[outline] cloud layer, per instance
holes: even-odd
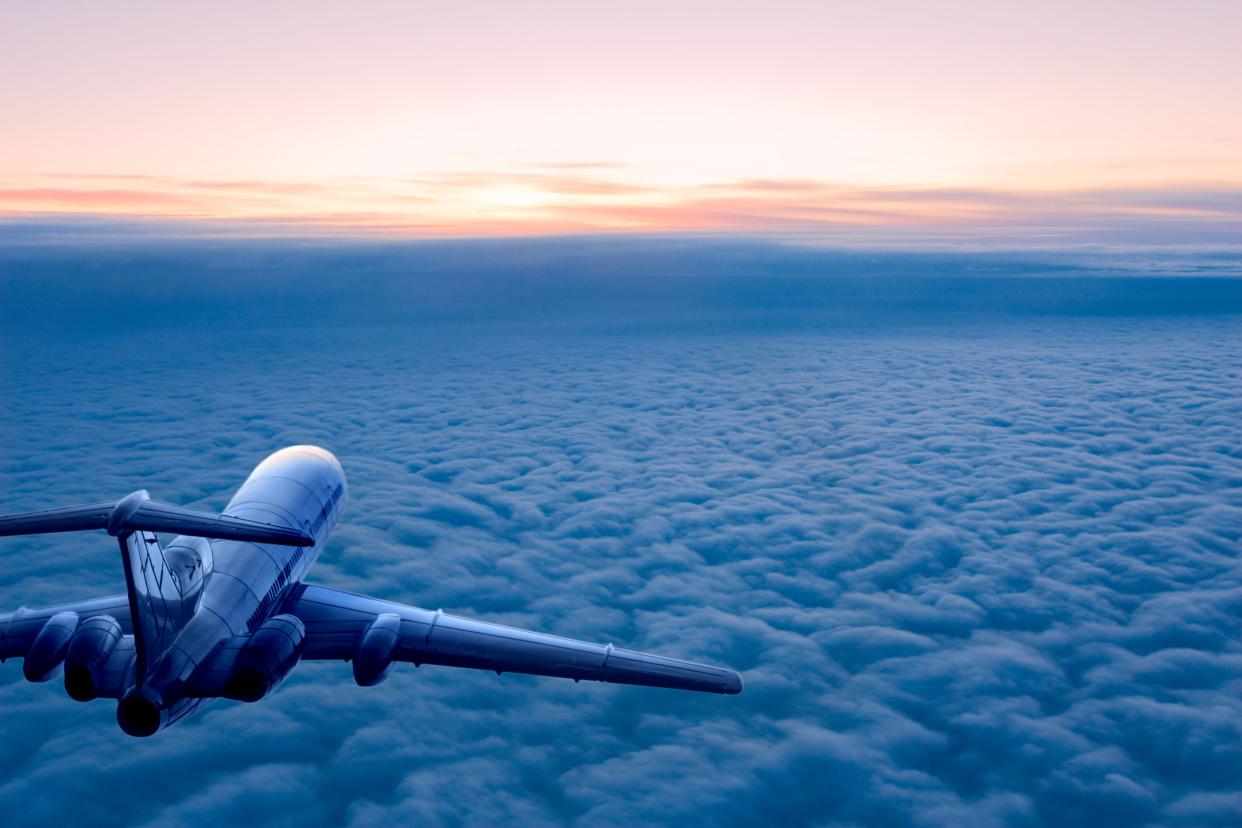
[[[169,299],[192,289],[169,267],[160,292],[140,293],[132,310],[55,328],[8,325],[1,344],[0,482],[12,510],[108,497],[143,486],[162,499],[217,508],[265,453],[292,442],[318,442],[338,453],[350,478],[350,504],[313,574],[328,585],[568,635],[729,664],[745,673],[746,693],[725,699],[434,668],[402,669],[380,688],[355,688],[345,664],[303,664],[283,690],[259,705],[219,703],[177,729],[140,743],[120,735],[109,703],[73,704],[57,687],[26,685],[13,663],[0,668],[0,803],[7,825],[208,825],[262,819],[274,825],[517,824],[1233,825],[1242,803],[1235,769],[1242,763],[1242,574],[1237,561],[1242,523],[1238,316],[1096,313],[1091,317],[899,306],[839,322],[805,309],[781,280],[757,283],[695,324],[575,326],[519,303],[519,311],[427,327],[410,304],[370,324],[357,316],[335,321],[315,303],[229,327],[230,302],[195,294],[199,316],[183,314]],[[85,535],[6,540],[0,603],[7,608],[120,589],[119,568],[106,538]],[[587,289],[592,312],[627,313],[622,290],[602,275],[596,281],[554,280],[538,296],[565,296],[573,318]],[[287,269],[292,294],[321,296],[329,270]],[[730,292],[728,279],[702,263],[694,297]],[[779,307],[781,325],[759,324],[741,308]],[[441,312],[453,296],[422,294]],[[566,271],[604,273],[586,259]]]

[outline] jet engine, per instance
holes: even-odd
[[[281,614],[268,619],[251,636],[239,653],[231,676],[222,693],[223,697],[248,702],[255,702],[265,697],[280,684],[298,662],[305,647],[305,628],[300,619],[288,614]]]
[[[45,682],[55,678],[59,674],[70,640],[78,626],[79,616],[74,612],[58,612],[51,616],[37,634],[25,656],[23,664],[23,671],[26,679],[32,682]]]
[[[353,671],[356,682],[359,686],[373,686],[382,682],[388,675],[399,638],[400,624],[400,617],[393,613],[384,613],[377,616],[363,635],[354,656],[353,663]]]
[[[84,620],[69,640],[67,653],[64,660],[66,692],[72,699],[83,702],[93,700],[98,694],[100,675],[124,634],[120,623],[111,615],[97,615]]]

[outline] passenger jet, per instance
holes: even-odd
[[[394,661],[439,665],[726,694],[740,693],[742,678],[731,670],[513,628],[344,592],[303,581],[345,504],[345,473],[332,453],[315,446],[295,446],[278,451],[259,464],[219,514],[153,501],[143,489],[116,501],[0,517],[0,536],[103,529],[119,542],[127,593],[40,609],[0,614],[0,660],[22,656],[24,677],[33,682],[47,682],[63,674],[66,693],[75,700],[118,699],[117,723],[130,736],[150,736],[220,697],[254,703],[270,694],[302,659],[351,661],[355,683],[372,687],[385,679]],[[163,548],[155,533],[177,535]]]

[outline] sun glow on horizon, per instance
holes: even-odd
[[[766,232],[866,226],[900,230],[969,225],[979,232],[1120,216],[1207,226],[1216,238],[1238,223],[1242,173],[1242,114],[1233,85],[1242,68],[1232,34],[1242,28],[1242,6],[1229,2],[1050,4],[1040,7],[959,0],[933,8],[902,0],[882,0],[865,10],[853,4],[743,2],[664,4],[639,2],[620,11],[557,1],[530,8],[471,2],[444,7],[381,2],[361,10],[313,3],[146,6],[122,14],[87,3],[3,8],[0,29],[9,33],[0,68],[14,82],[0,89],[7,125],[0,133],[0,215],[73,214],[273,222],[418,235],[705,229]]]

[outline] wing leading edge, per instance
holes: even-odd
[[[380,615],[396,615],[400,620],[394,660],[420,664],[432,664],[586,680],[726,694],[742,692],[742,677],[732,670],[514,628],[445,614],[308,584],[292,596],[284,611],[297,616],[306,627],[306,648],[303,659],[352,659],[365,632]]]

